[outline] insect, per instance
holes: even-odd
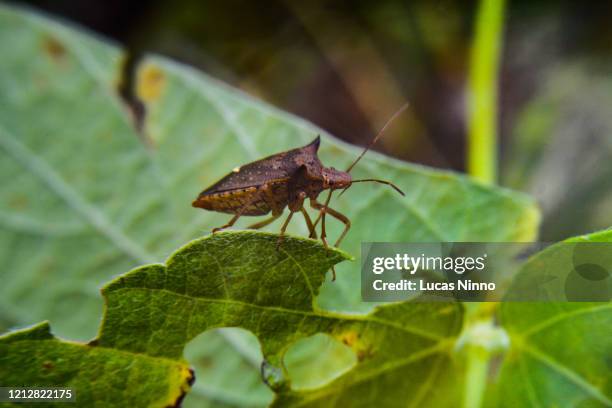
[[[319,136],[306,146],[275,154],[239,167],[205,190],[201,192],[191,205],[202,209],[235,215],[225,225],[213,229],[212,233],[231,227],[241,216],[259,216],[271,213],[269,218],[251,225],[248,229],[258,229],[266,226],[281,216],[286,206],[290,211],[282,226],[277,247],[281,243],[287,226],[296,212],[302,213],[308,227],[310,238],[317,238],[315,227],[321,220],[321,239],[326,247],[328,246],[325,225],[326,213],[344,223],[344,229],[334,246],[338,246],[351,227],[351,222],[347,217],[329,206],[333,191],[343,190],[341,194],[355,183],[364,182],[375,182],[389,185],[402,195],[405,195],[397,186],[388,181],[376,179],[367,179],[353,180],[350,174],[351,170],[384,133],[386,129],[395,118],[409,106],[405,104],[392,116],[346,171],[324,166],[317,155],[320,144]],[[319,212],[317,219],[313,222],[303,205],[306,199],[310,201],[310,206]],[[324,204],[317,201],[318,195],[325,190],[330,190]]]

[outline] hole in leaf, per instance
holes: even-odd
[[[291,385],[294,390],[314,388],[322,386],[340,376],[352,368],[357,362],[357,357],[350,347],[326,334],[320,333],[298,341],[291,346],[284,356],[284,363],[291,380]]]
[[[196,380],[184,401],[185,406],[203,406],[206,401],[215,401],[218,405],[241,406],[266,406],[273,400],[273,392],[263,383],[260,373],[262,357],[258,340],[252,333],[246,330],[237,328],[225,328],[207,331],[197,336],[189,342],[185,348],[184,356],[195,372]]]

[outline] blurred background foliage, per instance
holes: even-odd
[[[48,0],[20,2],[79,23],[126,46],[131,53],[125,69],[128,79],[137,59],[145,53],[156,52],[187,63],[275,105],[307,119],[348,142],[364,145],[378,128],[407,99],[413,107],[388,132],[376,149],[404,160],[459,171],[466,171],[466,88],[471,44],[476,15],[477,2],[425,1],[303,1],[281,0],[255,1],[147,1],[137,2],[109,1]],[[508,1],[505,8],[499,79],[499,184],[535,195],[543,210],[542,241],[558,241],[566,237],[608,227],[612,204],[612,83],[609,73],[612,67],[612,3]]]

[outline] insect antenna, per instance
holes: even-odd
[[[349,173],[352,169],[359,161],[372,146],[376,143],[396,117],[398,116],[405,110],[409,107],[409,103],[406,103],[396,111],[387,121],[378,133],[370,142],[363,151],[356,159],[347,169],[346,172]]]
[[[398,109],[387,121],[378,133],[369,143],[362,152],[348,168],[347,167],[346,173],[350,173],[352,169],[367,152],[381,137],[392,122],[405,110],[409,107],[409,103],[406,103]],[[398,191],[402,196],[406,195],[394,184],[385,180],[373,179],[362,179],[360,180],[353,180],[350,184],[357,182],[376,182],[388,185]],[[325,222],[325,211],[320,211],[318,216],[313,225],[316,226],[322,219],[323,225]],[[331,199],[334,190],[330,189],[324,204],[324,208],[327,208]],[[345,188],[341,191],[339,196],[343,194],[350,186]],[[334,271],[334,280],[335,278],[335,271],[332,266],[332,271]]]
[[[375,182],[391,186],[394,189],[400,194],[405,197],[405,193],[397,186],[393,183],[385,180],[375,179],[360,179],[358,180],[352,180],[351,183],[364,182]],[[343,189],[343,191],[338,195],[341,196],[348,188],[348,187]]]
[[[355,160],[347,169],[346,172],[349,173],[352,169],[367,152],[380,138],[384,134],[386,130],[395,119],[404,111],[409,107],[409,103],[406,103],[398,109],[387,121],[377,134],[370,142],[362,152]],[[357,182],[363,182],[367,181],[376,182],[389,185],[397,191],[403,196],[405,195],[396,185],[390,182],[382,180],[374,179],[363,179],[361,180],[353,180],[351,184]],[[350,187],[346,187],[339,195],[340,196]]]

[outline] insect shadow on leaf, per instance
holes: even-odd
[[[350,228],[351,222],[346,216],[329,206],[333,191],[342,190],[341,195],[356,182],[375,182],[389,185],[403,196],[404,194],[396,185],[388,181],[376,179],[367,179],[353,180],[349,173],[370,148],[375,144],[395,118],[407,108],[408,103],[396,111],[345,172],[323,165],[317,155],[320,144],[319,135],[308,145],[272,155],[236,168],[230,173],[200,193],[191,205],[202,209],[235,215],[225,225],[213,229],[212,233],[231,227],[241,216],[259,216],[271,213],[269,218],[251,225],[248,229],[258,229],[266,226],[281,216],[286,206],[290,212],[282,225],[277,243],[277,249],[282,242],[287,227],[295,212],[302,213],[308,227],[310,238],[317,238],[316,227],[321,221],[321,233],[320,237],[326,248],[328,247],[325,219],[327,214],[337,219],[344,224],[344,229],[334,246],[338,246]],[[318,215],[314,223],[304,207],[305,199],[309,199],[310,206],[318,211]],[[316,200],[323,190],[330,190],[323,204]],[[332,266],[333,277],[335,281],[335,271]]]

